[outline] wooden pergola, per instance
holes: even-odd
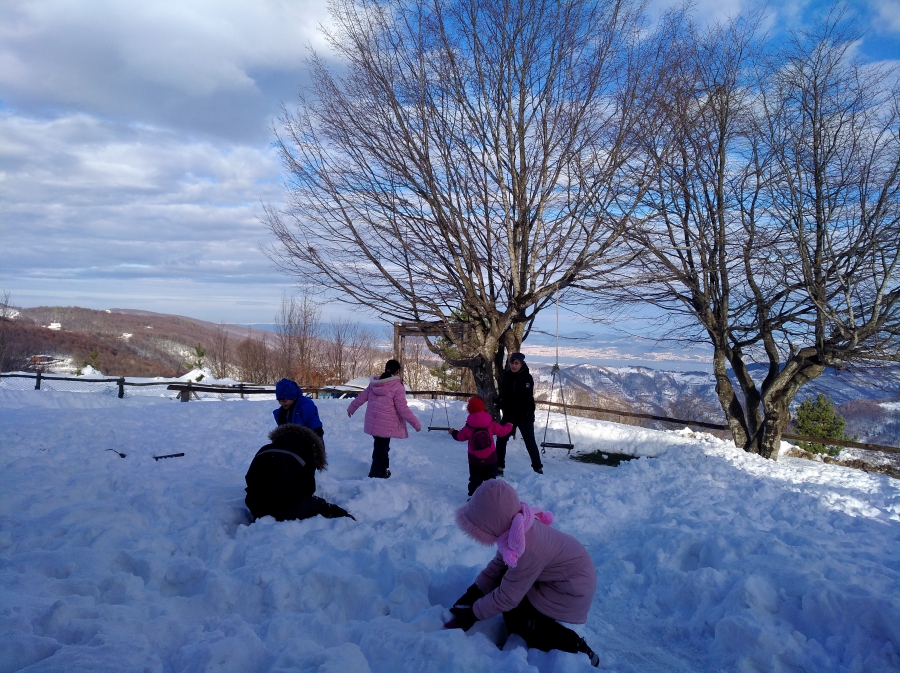
[[[401,366],[405,366],[405,341],[407,337],[440,337],[453,338],[466,342],[469,338],[469,325],[465,323],[447,323],[440,321],[420,321],[416,322],[394,322],[394,337],[393,348],[394,358],[400,362]],[[465,389],[465,380],[467,373],[464,373],[461,383]]]

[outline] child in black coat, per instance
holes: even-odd
[[[247,485],[245,502],[254,520],[269,515],[279,521],[308,518],[319,515],[329,518],[349,517],[356,519],[342,508],[314,495],[316,488],[315,471],[327,469],[327,458],[323,441],[313,430],[298,424],[288,423],[277,427],[269,435],[271,443],[264,446],[257,452],[249,468],[245,478]]]

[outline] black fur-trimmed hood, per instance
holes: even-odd
[[[312,455],[314,468],[321,471],[327,469],[327,457],[324,443],[320,437],[311,430],[300,424],[285,424],[277,427],[269,433],[269,438],[273,444],[280,445],[293,450],[307,449]]]

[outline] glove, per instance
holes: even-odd
[[[456,601],[451,609],[451,612],[458,608],[471,608],[475,602],[485,595],[476,584],[473,583],[460,598]]]
[[[449,622],[445,625],[448,628],[460,628],[464,631],[467,631],[478,621],[471,607],[455,607],[450,610],[454,615],[454,619]]]
[[[330,503],[326,503],[322,507],[320,513],[323,517],[330,519],[348,517],[356,521],[356,519],[348,512],[340,506]]]

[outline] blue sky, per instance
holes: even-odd
[[[325,49],[317,26],[328,19],[325,0],[140,0],[4,0],[0,5],[0,291],[8,291],[17,306],[77,305],[95,308],[136,308],[228,322],[271,322],[283,292],[293,288],[293,281],[277,272],[259,248],[271,241],[258,219],[261,203],[281,200],[281,167],[272,147],[272,130],[281,102],[290,104],[303,81],[306,48]],[[900,59],[900,0],[862,0],[851,4],[866,35],[858,47],[865,60]],[[777,2],[769,3],[767,24],[773,33],[809,20],[823,3]],[[742,0],[699,0],[697,15],[711,21],[753,6]],[[593,334],[596,339],[622,339],[622,335],[575,324],[563,315],[564,330]],[[665,5],[657,1],[650,9],[657,12]]]

